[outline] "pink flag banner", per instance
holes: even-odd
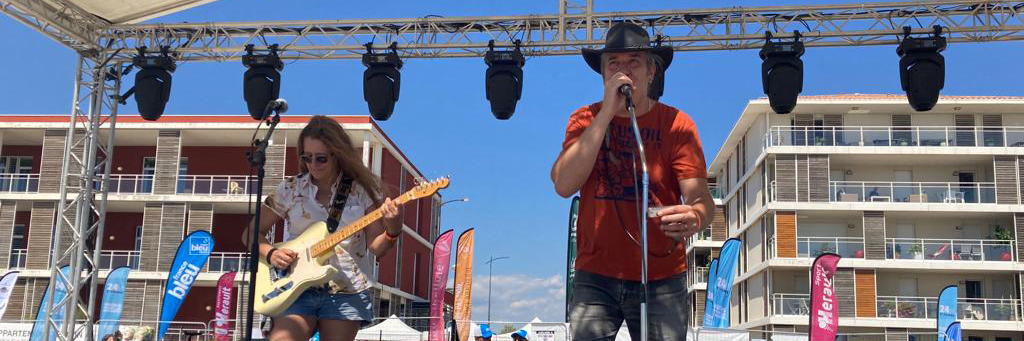
[[[809,341],[834,341],[838,331],[838,303],[836,299],[834,283],[833,279],[840,256],[832,253],[824,253],[816,258],[812,264],[810,272],[811,284],[811,305]]]
[[[435,242],[433,250],[432,270],[430,300],[430,318],[429,341],[442,341],[444,337],[444,325],[443,316],[444,300],[450,265],[451,253],[451,246],[454,234],[454,230],[448,230],[440,235]]]
[[[214,329],[215,341],[231,341],[232,337],[229,332],[232,330],[232,323],[229,321],[230,317],[234,288],[234,279],[237,272],[231,272],[223,274],[218,281],[216,292],[216,303]]]

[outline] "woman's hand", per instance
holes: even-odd
[[[384,215],[384,220],[385,230],[389,235],[394,236],[401,234],[402,230],[399,208],[396,202],[390,198],[386,198],[381,206],[381,209]]]

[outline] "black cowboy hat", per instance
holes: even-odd
[[[606,40],[605,47],[599,50],[583,48],[581,53],[588,65],[596,72],[601,73],[601,54],[607,52],[617,52],[650,51],[660,58],[662,62],[662,69],[666,70],[671,63],[673,58],[673,50],[669,47],[652,47],[648,33],[641,26],[627,22],[623,22],[613,25],[606,33]]]

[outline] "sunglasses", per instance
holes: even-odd
[[[320,164],[324,164],[328,162],[329,159],[327,155],[302,155],[301,158],[302,162],[307,163],[311,163],[315,161]]]

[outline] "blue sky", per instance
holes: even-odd
[[[483,92],[485,65],[481,59],[408,59],[402,71],[401,98],[391,119],[379,124],[429,178],[452,174],[454,183],[443,195],[448,199],[470,197],[470,202],[445,205],[441,224],[458,232],[470,227],[477,228],[474,319],[485,319],[487,267],[483,263],[489,255],[512,257],[495,263],[493,319],[524,322],[536,315],[545,321],[561,320],[565,263],[568,200],[556,196],[547,174],[559,150],[569,114],[576,108],[601,99],[600,77],[588,68],[580,56],[532,58],[526,63],[524,92],[516,113],[509,122],[493,119]],[[762,96],[757,50],[677,53],[666,78],[664,102],[688,112],[698,124],[708,162],[714,156],[748,100]],[[263,0],[223,0],[156,20],[160,22],[316,19],[400,18],[430,15],[454,16],[540,14],[557,13],[556,0],[509,1],[392,1],[383,10],[366,2],[316,1],[286,2]],[[0,57],[0,65],[5,65],[0,91],[5,114],[69,114],[76,56],[69,50],[5,16],[0,23],[8,48]],[[809,49],[803,58],[805,65],[805,94],[864,93],[900,93],[895,46]],[[288,64],[282,74],[281,97],[288,99],[293,114],[366,115],[360,80],[365,68],[356,61],[302,61]],[[945,95],[1024,95],[1020,63],[1024,42],[951,45],[944,54],[947,63]],[[189,114],[246,115],[241,92],[242,63],[188,63],[180,65],[174,76],[174,88],[164,115]],[[625,1],[595,0],[595,11],[705,8],[707,2],[683,1]],[[733,1],[719,7],[767,5],[756,1]],[[122,115],[136,115],[134,100],[121,110]],[[771,5],[801,4],[806,2],[780,1]]]

